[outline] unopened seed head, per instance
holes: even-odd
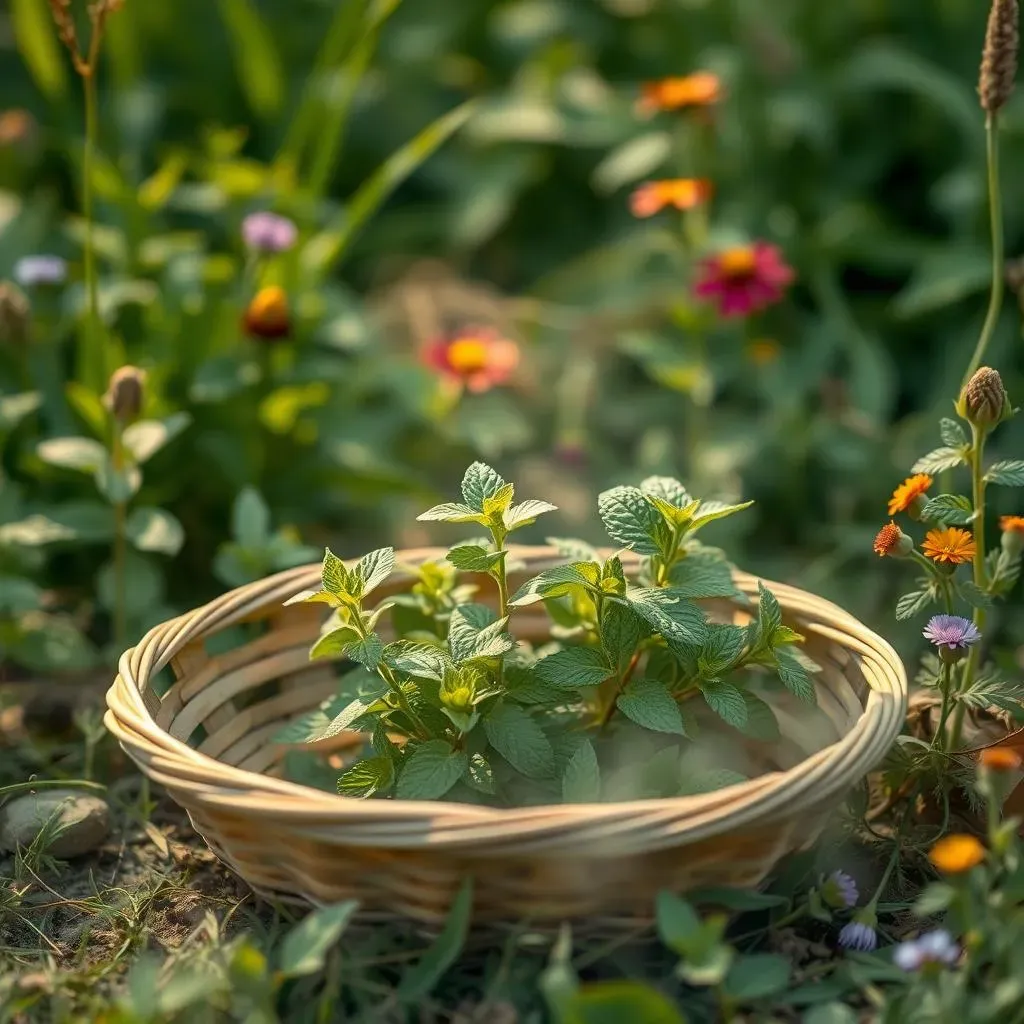
[[[8,281],[0,281],[0,342],[22,342],[26,339],[31,318],[31,308],[28,298],[16,285]]]
[[[136,421],[141,412],[144,400],[146,373],[135,366],[123,366],[112,374],[103,402],[116,420],[124,426]]]
[[[1017,68],[1019,45],[1019,19],[1018,0],[992,0],[985,38],[978,90],[982,108],[989,114],[995,113],[1005,105],[1013,93]]]
[[[1000,373],[989,367],[980,367],[970,379],[964,389],[961,399],[964,415],[974,425],[980,427],[991,427],[1001,421],[1007,411],[1008,399]]]

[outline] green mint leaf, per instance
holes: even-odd
[[[459,570],[471,572],[489,572],[500,564],[505,556],[505,552],[493,552],[480,545],[472,544],[466,544],[454,547],[449,551],[446,557],[449,562]]]
[[[514,496],[514,486],[510,483],[506,483],[492,496],[483,499],[483,512],[490,524],[499,521],[503,523],[505,515],[509,508]]]
[[[479,605],[460,605],[453,611],[449,623],[448,642],[452,657],[456,664],[475,659],[497,657],[513,649],[517,643],[505,630],[508,617],[481,625],[484,620],[483,616],[493,616],[491,610]]]
[[[742,729],[746,726],[748,719],[747,704],[741,691],[732,683],[720,680],[703,683],[701,689],[708,706],[726,722],[737,729]]]
[[[682,509],[691,504],[693,500],[682,483],[673,478],[662,476],[651,476],[642,481],[639,489],[646,496],[660,499],[669,505],[677,509]]]
[[[618,543],[631,548],[640,554],[653,555],[660,553],[665,545],[666,531],[663,519],[638,487],[619,486],[599,494],[598,504],[600,517],[609,536]]]
[[[164,509],[149,507],[136,507],[131,512],[125,525],[125,530],[128,538],[138,551],[156,552],[172,556],[179,552],[185,540],[184,529],[178,519]]]
[[[322,590],[340,600],[357,595],[353,595],[351,574],[343,562],[328,547],[325,551],[321,572]]]
[[[388,578],[395,569],[395,553],[393,548],[387,547],[369,553],[360,559],[354,569],[354,575],[361,581],[362,585],[360,596],[365,597]]]
[[[521,586],[509,603],[513,606],[521,606],[534,603],[545,598],[552,598],[564,595],[574,587],[581,586],[590,591],[594,590],[598,587],[601,576],[601,568],[597,563],[585,562],[575,562],[545,570]]]
[[[326,725],[309,740],[317,742],[331,738],[348,729],[364,715],[368,712],[381,694],[354,699],[349,703]]]
[[[803,661],[795,650],[783,648],[776,650],[777,669],[779,677],[785,687],[796,696],[810,704],[814,704],[816,700],[814,683]]]
[[[922,519],[939,522],[944,524],[963,525],[973,522],[974,512],[972,502],[967,496],[959,495],[941,494],[927,501],[921,512]]]
[[[602,607],[600,624],[600,640],[608,663],[621,672],[625,669],[640,642],[649,632],[646,625],[630,607],[617,602],[605,601]]]
[[[375,670],[380,663],[383,651],[383,645],[379,636],[375,633],[370,633],[365,637],[358,640],[349,647],[347,651],[348,657],[370,670]]]
[[[486,605],[478,603],[467,603],[457,606],[458,617],[475,630],[483,630],[497,621],[497,614],[494,609]]]
[[[702,936],[703,926],[701,919],[691,904],[680,896],[666,890],[657,893],[655,909],[658,935],[664,945],[681,956],[688,956],[695,948]]]
[[[188,413],[178,412],[162,420],[140,420],[127,427],[122,434],[122,444],[132,455],[137,464],[143,464],[188,427],[193,419]]]
[[[739,592],[734,581],[732,570],[728,562],[715,558],[705,558],[688,555],[672,566],[669,577],[672,589],[686,599],[697,600],[738,596]]]
[[[934,602],[935,597],[931,590],[922,590],[905,594],[899,599],[896,609],[896,619],[902,621],[911,618],[925,609]]]
[[[1017,487],[1024,486],[1024,460],[1007,460],[994,463],[985,474],[985,478],[988,483],[1006,486]]]
[[[917,461],[911,469],[914,474],[922,473],[933,475],[952,469],[966,462],[964,452],[956,447],[940,447],[927,454]]]
[[[481,512],[471,506],[457,503],[442,503],[431,508],[417,517],[417,521],[433,521],[453,523],[477,523],[485,526],[488,518]]]
[[[748,954],[737,957],[730,968],[725,980],[724,989],[726,994],[737,1003],[745,1004],[770,998],[786,991],[789,987],[791,968],[789,958],[775,954]]]
[[[771,706],[767,703],[748,691],[740,691],[746,705],[747,716],[746,721],[740,728],[745,735],[758,741],[772,743],[778,741],[780,734],[779,725]]]
[[[394,783],[394,764],[390,758],[378,756],[356,762],[339,777],[337,784],[337,790],[340,795],[353,797],[368,798],[379,793],[386,793]]]
[[[273,734],[271,742],[275,744],[288,745],[303,745],[314,741],[320,737],[324,730],[328,727],[330,720],[320,706],[300,716]]]
[[[506,511],[504,517],[504,527],[510,531],[532,524],[542,514],[557,511],[557,506],[543,500],[530,499],[513,506]]]
[[[337,657],[349,654],[349,650],[359,639],[359,633],[350,625],[343,625],[321,635],[313,645],[309,655],[311,660],[327,657]]]
[[[592,803],[600,800],[600,771],[595,751],[590,741],[585,739],[577,747],[562,775],[562,798],[565,803]]]
[[[496,783],[492,767],[484,755],[480,753],[475,753],[469,756],[463,777],[465,782],[472,788],[487,795],[493,795],[496,791]]]
[[[101,495],[112,504],[119,504],[127,502],[139,491],[142,481],[141,472],[136,464],[127,464],[118,469],[114,464],[113,460],[108,454],[94,474],[94,482]]]
[[[948,418],[943,418],[940,422],[940,433],[943,443],[952,448],[959,448],[966,447],[969,443],[964,430],[958,421]]]
[[[682,648],[687,655],[694,648],[698,648],[703,644],[706,633],[706,621],[703,613],[698,607],[675,594],[671,588],[637,588],[627,592],[627,599],[635,611],[671,646]]]
[[[554,770],[554,753],[550,742],[535,720],[514,704],[502,702],[494,706],[484,719],[483,724],[486,735],[491,745],[511,766],[524,775],[531,778],[549,778]]]
[[[702,676],[715,679],[732,668],[743,652],[746,646],[747,632],[744,628],[726,624],[709,624],[705,641],[700,652],[698,665]]]
[[[686,734],[678,703],[664,684],[654,679],[640,678],[631,681],[617,697],[616,706],[622,714],[641,727],[657,732],[685,736]]]
[[[504,479],[491,467],[481,462],[474,462],[467,470],[462,481],[461,490],[463,498],[466,504],[478,513],[484,512],[484,503],[486,499],[492,498],[500,492],[506,485]],[[511,492],[508,499],[511,501]]]
[[[395,795],[399,799],[415,799],[429,800],[442,798],[462,776],[468,765],[466,754],[455,750],[445,740],[431,740],[417,746],[405,761],[399,775]]]
[[[406,675],[439,682],[443,677],[450,662],[446,651],[434,645],[403,640],[388,645],[384,648],[382,659],[386,665]]]
[[[536,675],[542,682],[562,690],[572,690],[598,685],[610,677],[612,671],[608,666],[601,650],[593,647],[575,646],[566,648],[542,659],[535,666]]]
[[[567,690],[542,681],[535,666],[528,667],[519,665],[505,665],[505,689],[508,699],[527,705],[564,705],[570,698]]]
[[[756,645],[760,649],[769,649],[773,646],[775,633],[782,624],[782,613],[780,605],[774,595],[759,581],[758,585],[759,595],[757,639]]]
[[[585,542],[577,539],[569,538],[548,537],[545,542],[556,549],[561,556],[575,562],[600,562],[600,555],[597,549]]]
[[[711,523],[733,515],[745,510],[753,505],[753,500],[737,504],[728,504],[720,502],[709,501],[701,503],[699,508],[692,518],[689,527],[689,532],[693,533]]]
[[[300,592],[282,603],[286,606],[302,603],[323,603],[335,608],[341,604],[338,598],[324,590],[315,591],[308,590]]]

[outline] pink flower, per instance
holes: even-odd
[[[515,342],[502,336],[492,328],[467,328],[454,335],[437,339],[429,343],[423,351],[422,357],[425,364],[442,375],[462,384],[472,392],[480,393],[507,382],[519,361],[519,347]]]
[[[761,310],[779,301],[785,289],[794,279],[795,275],[776,246],[759,241],[749,245],[727,249],[701,262],[701,272],[695,287],[695,293],[700,298],[716,302],[721,315],[727,318],[744,317]]]

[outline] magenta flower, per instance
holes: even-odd
[[[932,616],[923,631],[923,636],[937,647],[951,651],[957,651],[967,649],[982,638],[975,624],[965,617],[943,614]]]
[[[787,264],[776,246],[759,241],[749,245],[730,248],[702,261],[694,292],[698,298],[716,302],[721,316],[728,318],[746,317],[779,301],[785,290],[795,278],[794,270]]]
[[[916,972],[931,965],[940,966],[952,966],[960,958],[961,950],[948,931],[939,929],[925,934],[914,940],[901,943],[893,953],[893,962],[901,969],[908,972]]]
[[[18,260],[14,268],[13,275],[18,284],[25,288],[29,288],[47,285],[55,286],[64,283],[67,276],[67,264],[65,260],[55,255],[44,254],[26,256]]]
[[[268,211],[259,211],[246,216],[242,223],[242,235],[247,248],[255,252],[267,254],[285,252],[294,245],[297,238],[297,228],[294,222],[287,218]]]

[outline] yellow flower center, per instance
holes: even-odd
[[[487,343],[482,339],[474,337],[463,337],[452,342],[447,351],[447,360],[451,368],[458,373],[467,375],[486,369],[489,363],[489,349]]]
[[[288,313],[288,302],[286,292],[280,286],[268,286],[260,290],[253,298],[250,305],[250,314],[256,321],[279,320],[286,318]]]
[[[754,249],[749,246],[741,246],[726,250],[719,256],[719,262],[722,272],[728,277],[743,277],[751,275],[756,267],[756,255]]]

